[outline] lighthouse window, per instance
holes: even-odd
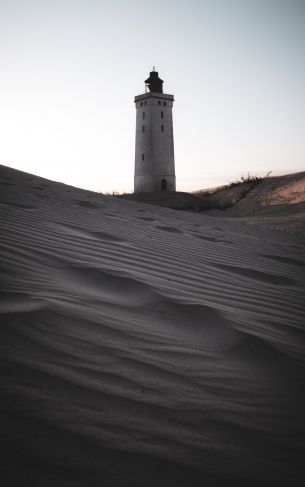
[[[164,117],[164,113],[165,112],[161,111],[161,116],[162,120]]]
[[[158,101],[158,105],[161,105],[161,101]]]
[[[143,112],[142,117],[144,120],[145,118],[145,112]]]
[[[143,106],[143,102],[141,102],[141,106]]]
[[[163,105],[166,106],[166,102],[164,102]]]
[[[144,161],[144,152],[142,155],[142,161]]]
[[[145,131],[145,126],[143,124],[142,129],[143,134]]]
[[[145,106],[147,106],[147,102],[145,100]]]
[[[164,132],[164,125],[161,125],[161,132]]]

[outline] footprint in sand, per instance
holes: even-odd
[[[146,217],[137,217],[138,219],[151,222],[154,222],[155,220],[154,218]]]
[[[102,205],[97,204],[87,200],[75,200],[78,205],[81,206],[88,208],[101,209],[105,207]]]
[[[182,233],[178,228],[166,226],[156,226],[155,228],[171,233],[177,233],[181,234]]]
[[[211,242],[218,241],[218,239],[214,237],[205,236],[194,234],[193,235],[202,240],[211,241]]]
[[[89,234],[94,237],[97,237],[110,242],[125,242],[125,240],[119,237],[114,236],[101,231],[97,231],[95,232],[86,232]]]

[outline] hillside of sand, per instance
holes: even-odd
[[[239,218],[243,221],[251,224],[255,224],[281,231],[305,236],[305,172],[292,174],[283,176],[266,178],[247,193],[245,197],[229,208],[226,212],[226,216],[231,216]]]
[[[0,360],[1,482],[7,487],[30,487],[170,486],[185,487],[304,486],[305,396],[304,392],[305,262],[303,237],[246,223],[239,217],[183,212],[95,194],[0,166]]]
[[[264,178],[260,181],[255,179],[244,182],[234,183],[211,190],[204,190],[193,193],[175,192],[169,192],[139,193],[121,196],[122,198],[158,206],[185,211],[193,211],[205,213],[214,216],[241,218],[246,223],[255,224],[282,231],[305,236],[305,172],[300,172],[283,176]]]

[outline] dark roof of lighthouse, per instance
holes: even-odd
[[[146,81],[145,79],[145,83],[149,88],[150,92],[161,93],[163,93],[163,80],[160,79],[158,75],[158,72],[154,71],[153,70],[150,74],[149,78]]]

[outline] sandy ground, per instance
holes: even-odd
[[[234,217],[239,219],[239,221],[251,224],[259,225],[263,227],[297,235],[305,236],[305,171],[299,173],[276,177],[268,177],[248,192],[245,197],[223,212],[216,211],[212,211],[210,215],[219,216]],[[225,191],[223,197],[221,192],[218,196],[220,200],[227,197],[226,192]]]
[[[0,318],[0,362],[1,479],[4,486],[88,487],[99,486],[304,486],[305,396],[304,392],[305,262],[304,237],[244,223],[250,214],[225,216],[182,212],[98,195],[2,167],[0,171]]]
[[[259,184],[243,183],[237,184],[231,187],[227,186],[218,189],[201,191],[193,193],[173,192],[138,193],[121,196],[122,198],[139,202],[178,210],[198,212],[212,216],[229,217],[239,218],[243,223],[256,224],[267,228],[305,236],[305,171],[293,174],[275,177],[265,177]]]

